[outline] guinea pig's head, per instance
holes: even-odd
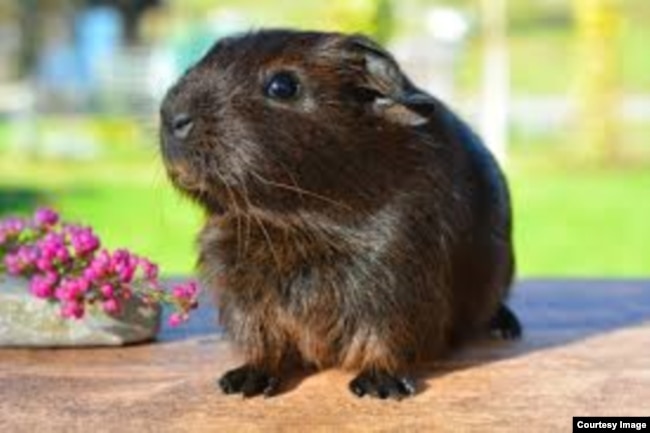
[[[391,55],[366,37],[328,33],[266,30],[221,40],[169,90],[161,107],[161,149],[168,173],[175,186],[204,205],[210,213],[220,213],[253,207],[264,211],[289,212],[301,209],[341,211],[346,209],[355,211],[377,205],[400,184],[400,180],[416,170],[422,145],[423,127],[438,104],[435,99],[414,87],[404,75]]]

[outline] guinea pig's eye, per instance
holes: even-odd
[[[300,85],[297,78],[293,73],[284,71],[286,72],[279,72],[271,76],[267,82],[264,91],[266,96],[274,99],[283,100],[290,100],[295,98],[299,95]]]

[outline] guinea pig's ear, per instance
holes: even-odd
[[[358,84],[358,88],[372,104],[372,108],[375,113],[394,122],[414,126],[420,125],[427,122],[440,103],[430,95],[414,86],[407,77],[403,74],[394,58],[380,46],[365,36],[350,36],[345,41],[346,51],[362,62],[363,68]]]

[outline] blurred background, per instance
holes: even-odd
[[[371,0],[290,1],[282,0],[0,0],[0,216],[27,213],[44,204],[59,209],[65,218],[92,224],[110,248],[128,247],[159,262],[167,275],[193,272],[194,237],[202,221],[198,209],[174,192],[166,180],[157,151],[157,107],[167,87],[220,36],[272,25],[366,33],[390,47],[415,82],[445,100],[472,123],[506,167],[514,195],[516,243],[520,276],[648,276],[650,272],[650,35],[650,3],[646,0]]]

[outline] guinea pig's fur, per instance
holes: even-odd
[[[329,33],[266,30],[221,40],[169,90],[162,107],[161,150],[171,180],[177,188],[197,201],[207,211],[207,221],[199,236],[200,251],[199,268],[205,287],[215,291],[222,325],[244,353],[246,364],[228,372],[218,381],[224,393],[271,394],[276,391],[284,364],[296,358],[320,368],[337,366],[359,372],[349,387],[355,394],[399,398],[416,392],[409,375],[417,363],[441,357],[449,348],[482,331],[495,330],[505,337],[518,337],[521,329],[515,315],[504,305],[514,270],[509,192],[497,163],[469,127],[440,101],[412,85],[389,53],[366,37]],[[281,86],[279,96],[269,89],[273,85]]]

